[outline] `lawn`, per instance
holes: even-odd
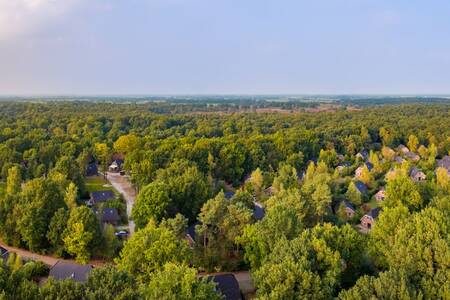
[[[117,193],[113,187],[102,177],[104,176],[91,176],[85,178],[85,185],[88,192],[92,192],[102,190],[112,190]]]

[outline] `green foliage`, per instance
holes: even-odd
[[[139,281],[144,282],[150,279],[155,271],[160,270],[167,262],[180,263],[186,263],[190,260],[191,253],[186,241],[178,239],[175,233],[163,226],[159,227],[151,220],[144,228],[138,231],[129,239],[120,253],[119,257],[116,261],[118,268],[121,270],[127,271],[138,279]]]
[[[50,222],[48,231],[46,236],[54,250],[55,254],[59,256],[62,256],[64,249],[64,232],[63,228],[66,228],[69,217],[69,212],[64,208],[60,208],[53,216]]]
[[[136,224],[137,228],[143,228],[147,224],[150,219],[154,219],[158,221],[167,216],[169,206],[172,200],[169,198],[168,185],[162,182],[155,181],[144,187],[140,192],[137,198],[133,207],[132,216]]]
[[[357,188],[354,182],[352,180],[349,185],[347,191],[345,195],[348,200],[354,205],[357,206],[361,205],[363,198],[360,192]]]
[[[224,299],[222,295],[216,291],[215,283],[207,279],[206,277],[198,278],[196,270],[185,265],[178,265],[171,263],[167,263],[162,270],[156,272],[148,284],[143,286],[142,293],[144,299],[158,299],[197,300],[205,300]]]
[[[416,210],[420,209],[423,205],[423,200],[418,188],[411,178],[409,178],[403,170],[397,170],[397,171],[394,177],[388,181],[386,189],[386,198],[383,203],[385,207],[396,207],[402,205],[407,207],[411,210]]]

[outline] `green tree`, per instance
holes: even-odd
[[[126,154],[131,152],[138,148],[139,140],[139,138],[135,135],[133,134],[130,134],[126,135],[120,136],[114,144],[114,150],[120,153],[122,153]]]
[[[85,230],[84,224],[80,222],[72,223],[68,229],[67,234],[64,238],[65,247],[68,253],[75,256],[76,261],[84,264],[88,263],[91,254],[88,248],[93,238],[93,234],[90,232]]]
[[[51,219],[48,230],[46,235],[53,249],[54,253],[58,256],[62,256],[64,249],[64,228],[66,228],[69,217],[69,212],[64,208],[60,208],[56,212]]]
[[[279,170],[278,172],[278,176],[274,178],[274,180],[272,186],[276,189],[274,190],[279,191],[283,189],[287,189],[294,188],[298,187],[298,182],[297,171],[292,167],[288,165],[282,165]]]
[[[169,197],[168,188],[167,184],[159,181],[155,181],[146,186],[141,190],[136,199],[132,212],[132,217],[136,224],[137,228],[143,228],[148,222],[152,218],[158,221],[169,215],[168,208],[171,203],[171,199]]]
[[[175,233],[165,227],[157,227],[154,221],[149,221],[145,228],[136,232],[125,244],[119,256],[116,260],[117,265],[120,270],[124,270],[137,277],[139,281],[144,282],[148,281],[152,276],[154,272],[162,269],[165,264],[169,262],[178,263],[188,263],[191,253],[187,242],[178,238]]]
[[[20,193],[22,180],[21,175],[20,168],[16,166],[14,166],[9,169],[8,170],[7,182],[6,187],[6,193],[9,195],[16,195]]]
[[[77,207],[77,198],[78,190],[75,184],[71,182],[66,189],[64,197],[64,202],[65,200],[66,205],[69,209],[73,209]]]
[[[259,199],[263,187],[264,179],[262,171],[258,168],[254,171],[253,171],[250,178],[253,189],[255,192],[256,197]]]
[[[362,201],[362,196],[358,189],[357,188],[354,182],[352,180],[349,185],[347,190],[346,194],[345,194],[347,198],[353,205],[357,206],[361,205]]]
[[[166,263],[163,269],[156,272],[148,284],[142,287],[142,294],[145,299],[168,299],[187,300],[194,299],[196,300],[225,299],[220,293],[216,291],[216,284],[207,278],[208,277],[198,278],[196,270],[185,265],[177,265],[173,263]]]
[[[410,151],[415,152],[417,151],[417,148],[419,144],[419,142],[418,138],[414,135],[413,134],[409,136],[408,140],[407,145],[410,150]]]
[[[412,210],[416,210],[420,209],[423,205],[423,200],[417,185],[413,181],[403,170],[398,169],[393,177],[388,182],[386,188],[386,198],[383,204],[386,207],[395,207],[401,205],[405,206]]]
[[[116,254],[120,246],[120,242],[119,241],[115,235],[115,229],[113,225],[109,224],[107,224],[104,229],[103,235],[104,237],[104,245],[103,256],[108,259],[112,259]]]

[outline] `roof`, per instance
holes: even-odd
[[[364,149],[362,150],[356,154],[356,156],[360,156],[364,159],[365,159],[367,158],[369,154],[367,150]]]
[[[228,191],[224,192],[224,194],[226,199],[231,199],[234,195],[235,193],[231,191]]]
[[[442,158],[443,159],[437,160],[437,163],[438,167],[442,167],[448,169],[446,170],[450,170],[450,156],[448,155],[447,155]]]
[[[6,248],[0,247],[0,259],[2,259],[5,263],[8,260],[10,252],[9,254],[9,252]]]
[[[353,206],[349,201],[345,200],[342,201],[343,205],[347,208],[351,208],[349,209],[355,210]]]
[[[369,162],[366,162],[365,164],[367,167],[369,171],[373,169],[373,164]]]
[[[257,202],[254,202],[254,206],[253,215],[254,219],[259,220],[263,219],[265,215],[265,211],[261,204]]]
[[[89,163],[86,169],[86,176],[93,176],[98,174],[98,168],[96,163]]]
[[[212,276],[213,281],[217,283],[217,290],[221,292],[225,297],[226,300],[242,300],[242,297],[240,291],[239,285],[234,275],[232,274],[222,274],[220,275],[216,275]]]
[[[421,170],[416,167],[413,167],[410,172],[410,176],[413,177],[417,176],[418,175],[424,174]]]
[[[373,218],[371,219],[376,219],[379,215],[382,210],[380,207],[376,207],[378,208],[375,208],[369,211],[367,215],[371,217]]]
[[[91,192],[91,199],[94,203],[106,202],[106,201],[115,199],[116,197],[113,191],[111,190],[103,190],[101,191],[97,191]]]
[[[101,220],[103,222],[118,222],[120,219],[118,212],[116,208],[104,208],[102,213]]]
[[[201,222],[197,222],[187,227],[186,232],[186,234],[190,236],[194,241],[195,239],[196,233],[195,229],[196,225],[199,225],[200,223]]]
[[[356,187],[360,193],[365,194],[368,192],[368,188],[367,187],[363,182],[359,181],[355,181],[354,183]]]
[[[50,269],[49,275],[57,280],[63,280],[71,277],[74,281],[81,282],[85,282],[87,279],[89,274],[93,267],[90,265],[83,265],[72,263],[64,262],[60,260]]]

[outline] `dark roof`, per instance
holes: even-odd
[[[373,169],[373,164],[369,162],[366,162],[365,164],[367,167],[369,171]]]
[[[111,190],[104,190],[102,191],[95,191],[91,193],[91,200],[93,201],[94,205],[95,203],[106,202],[106,201],[115,199],[116,197],[113,191]]]
[[[226,199],[231,199],[234,195],[235,193],[231,191],[228,191],[224,192],[224,194]]]
[[[232,274],[223,274],[221,275],[216,275],[212,276],[213,281],[217,283],[217,290],[221,292],[225,297],[226,300],[242,300],[242,296],[241,295],[239,285],[234,275]]]
[[[369,154],[367,150],[364,149],[362,150],[356,154],[359,155],[363,157],[363,159],[366,159],[367,158]]]
[[[344,206],[344,207],[349,208],[353,210],[355,210],[352,204],[346,200],[343,200],[342,202]]]
[[[376,219],[379,215],[382,210],[380,207],[376,207],[378,208],[375,208],[369,211],[368,215],[374,219]]]
[[[264,218],[265,214],[265,211],[261,204],[254,202],[254,205],[253,216],[256,220],[260,220]]]
[[[346,167],[350,167],[352,164],[351,163],[347,161],[344,161],[340,163],[339,162],[338,166]]]
[[[188,234],[194,241],[195,239],[196,234],[195,227],[195,226],[200,224],[200,222],[197,222],[189,226],[186,230],[186,234]]]
[[[89,274],[92,269],[92,265],[83,265],[72,263],[68,263],[60,260],[50,269],[49,276],[51,276],[57,280],[63,280],[71,277],[74,281],[81,282],[85,282]]]
[[[10,252],[6,249],[2,247],[0,247],[0,259],[2,259],[5,263],[8,260]]]
[[[88,165],[86,169],[86,176],[93,176],[98,174],[98,168],[96,163],[92,163],[88,164]]]
[[[416,167],[413,167],[410,172],[410,175],[411,177],[415,177],[417,174],[422,173],[423,173],[421,170]]]
[[[101,220],[103,222],[118,222],[120,219],[118,212],[116,208],[104,208],[102,213]]]
[[[359,192],[363,194],[366,194],[368,191],[367,187],[363,182],[359,181],[355,181],[354,183]]]

